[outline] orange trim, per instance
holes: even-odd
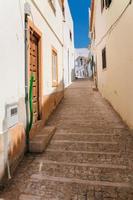
[[[61,0],[62,4],[63,6],[64,4],[64,0]]]
[[[53,62],[52,65],[52,87],[57,87],[58,85],[58,56],[57,51],[53,46],[52,48],[52,62],[53,60],[53,53],[55,55],[57,59],[56,60],[56,80],[57,81],[53,80]]]
[[[64,0],[61,0],[62,6],[62,10],[64,7]]]

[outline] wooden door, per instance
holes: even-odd
[[[30,78],[32,73],[34,77],[33,88],[33,97],[32,101],[33,109],[33,126],[39,119],[39,39],[34,31],[31,28],[30,33]]]

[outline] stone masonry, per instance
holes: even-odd
[[[56,132],[51,142],[46,151],[42,154],[34,154],[26,155],[17,170],[14,176],[2,190],[0,194],[0,198],[3,200],[133,200],[133,137],[128,128],[123,122],[106,100],[102,98],[100,94],[92,89],[93,83],[88,80],[78,80],[71,85],[65,92],[65,97],[48,122],[48,125],[56,126],[57,128]]]

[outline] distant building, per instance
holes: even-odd
[[[84,78],[91,77],[92,75],[91,68],[89,62],[89,50],[86,48],[82,48],[80,49],[75,49],[75,77],[78,78]]]

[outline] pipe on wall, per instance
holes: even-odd
[[[29,16],[26,12],[25,17],[25,97],[26,113],[26,139],[27,151],[29,151],[29,105],[28,98],[29,100],[28,87],[28,16]]]

